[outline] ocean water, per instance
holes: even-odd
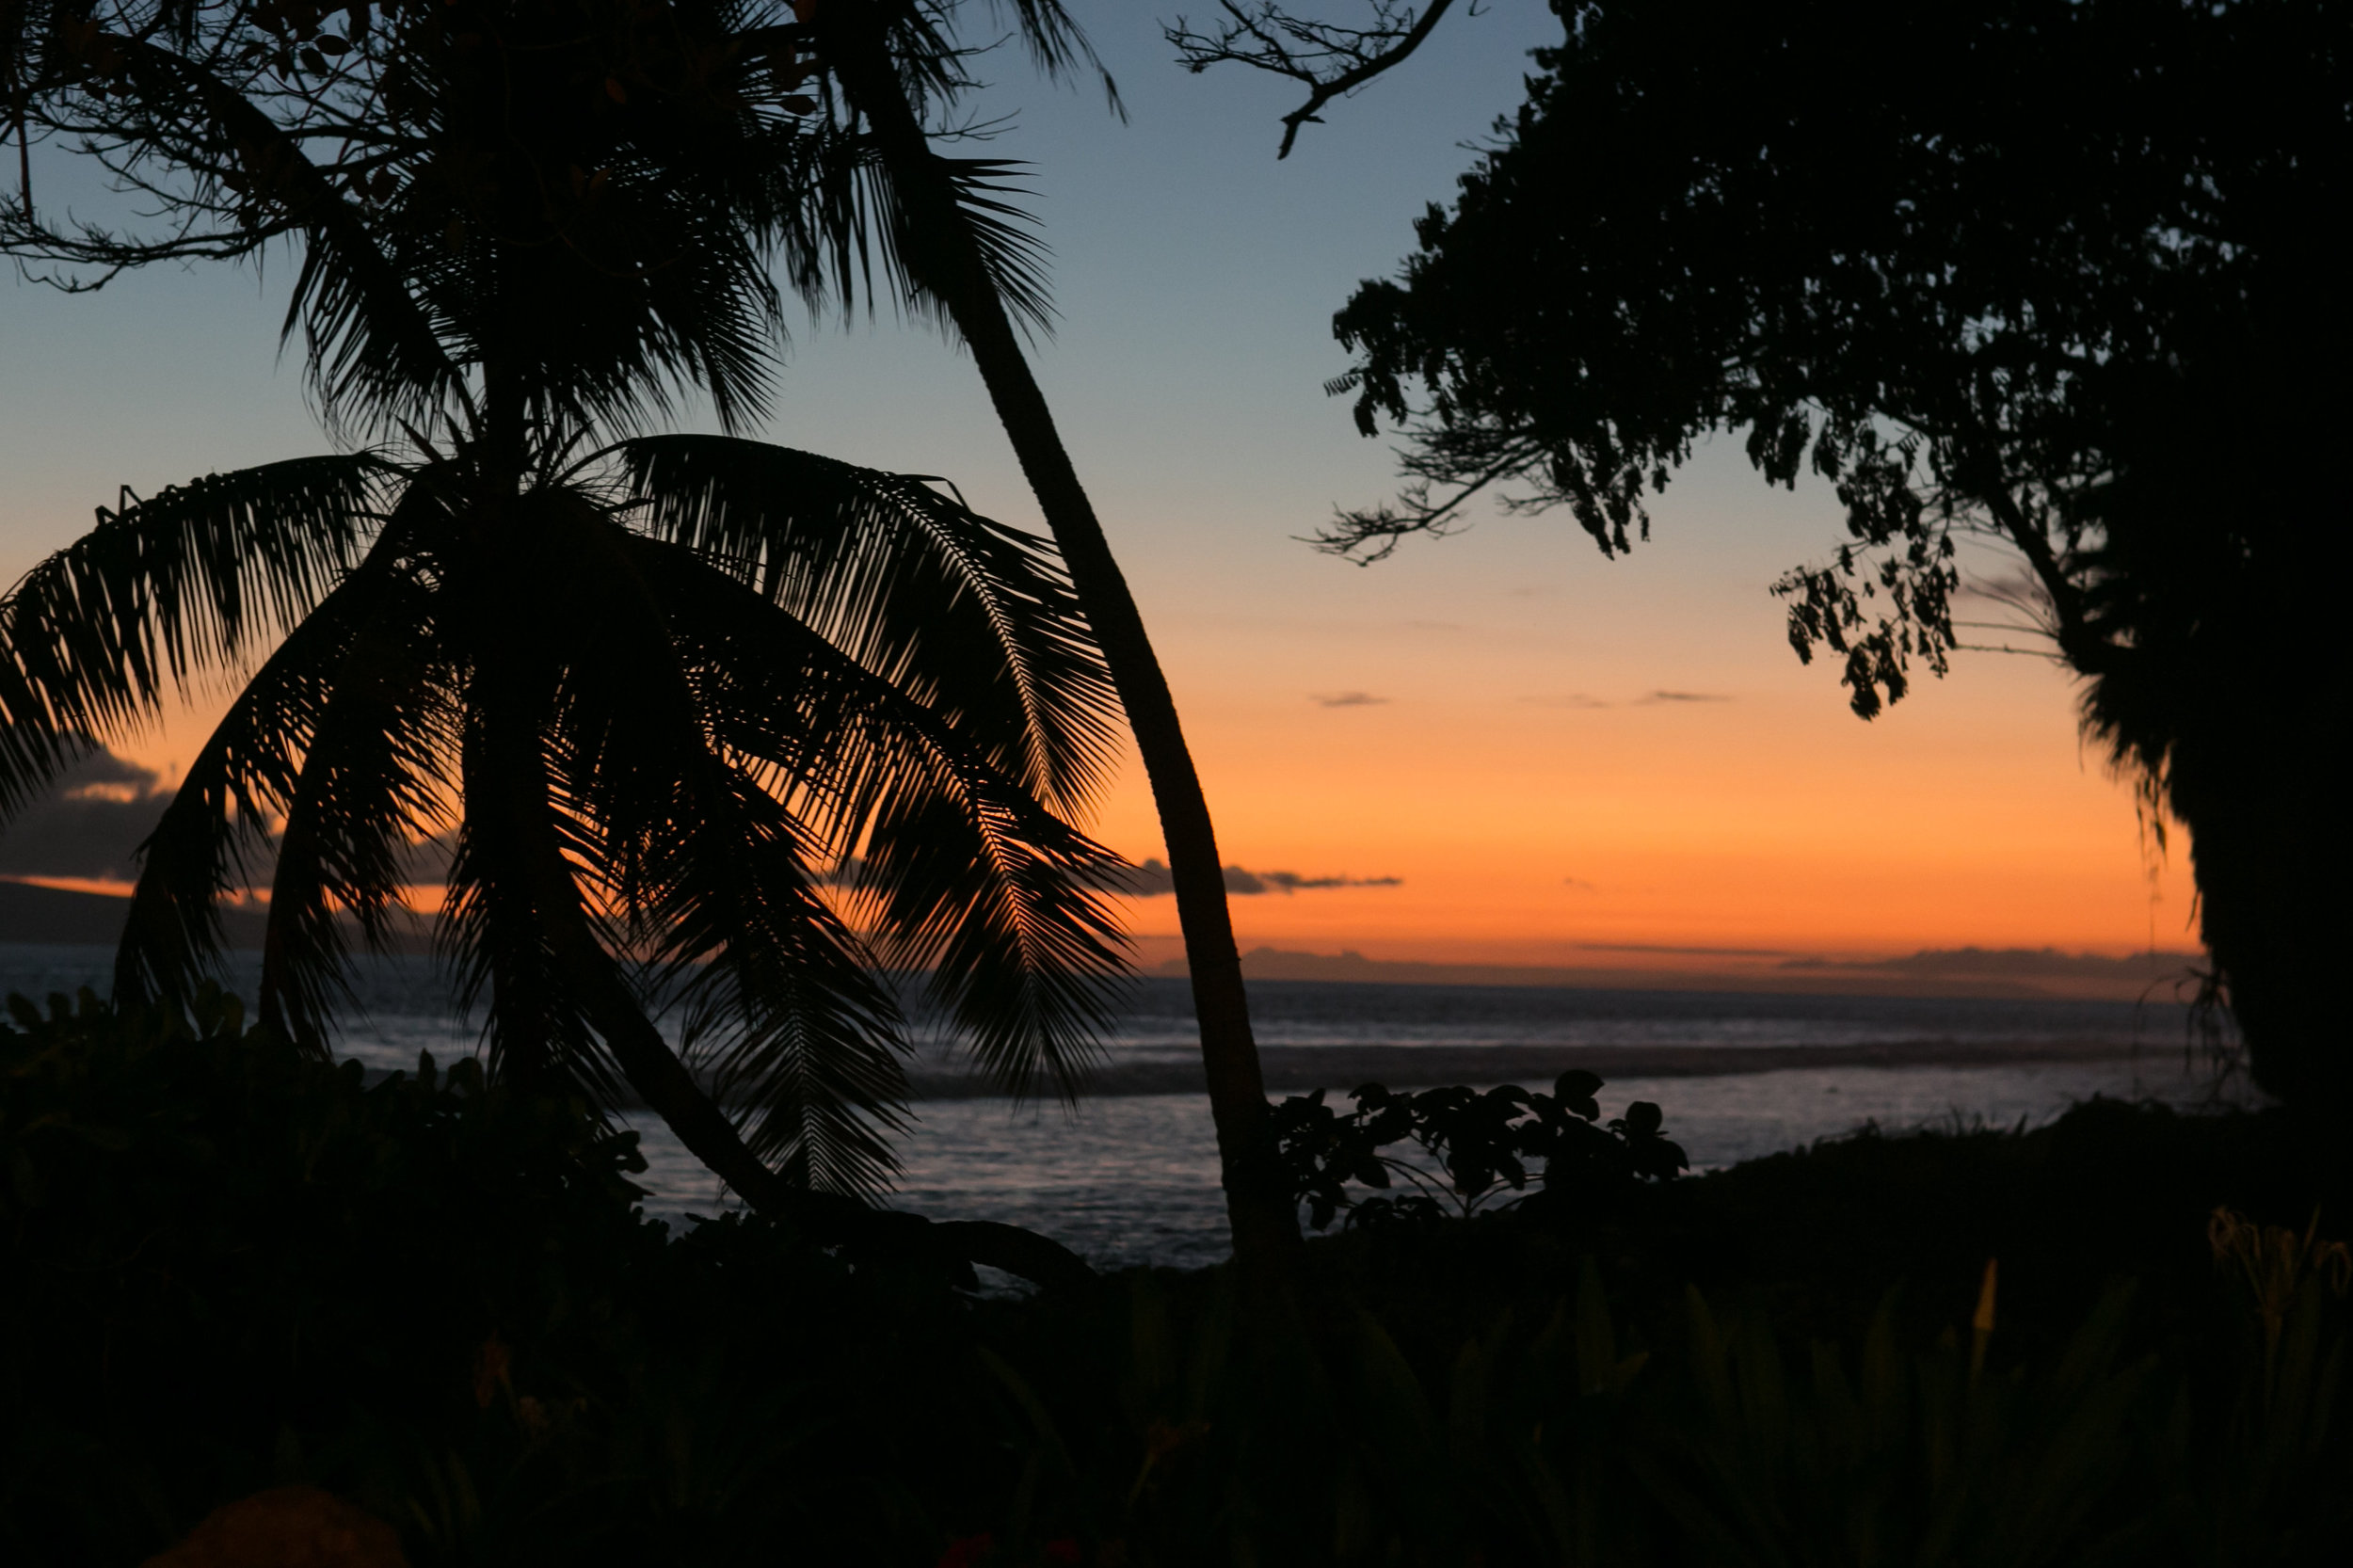
[[[2176,1005],[2010,999],[1949,1000],[1557,987],[1254,982],[1251,988],[1254,1027],[1261,1046],[1302,1048],[1389,1046],[1484,1049],[1526,1048],[1809,1048],[1964,1041],[2024,1045],[2050,1042],[2104,1043],[2122,1048],[2178,1037],[2185,1020]],[[1189,992],[1182,981],[1154,978],[1138,984],[1112,1048],[1128,1060],[1188,1059],[1197,1048]]]
[[[2025,1000],[1939,1000],[1614,990],[1260,982],[1252,985],[1253,1012],[1272,1082],[1286,1090],[1323,1085],[1337,1097],[1369,1075],[1393,1081],[1545,1082],[1564,1066],[1590,1064],[1608,1080],[1600,1098],[1610,1115],[1635,1098],[1656,1101],[1697,1168],[1718,1167],[1874,1125],[1894,1130],[1948,1119],[2003,1125],[2043,1122],[2090,1096],[2151,1096],[2186,1105],[2211,1101],[2214,1090],[2179,1005]],[[1181,981],[1139,981],[1105,1046],[1100,1089],[1075,1105],[1017,1106],[962,1077],[953,1042],[926,1032],[912,1065],[920,1090],[893,1204],[937,1217],[1008,1220],[1056,1237],[1103,1265],[1207,1265],[1225,1255],[1224,1216],[1208,1108],[1189,1083],[1197,1058],[1189,997]],[[445,1063],[477,1048],[479,1026],[451,1012],[446,975],[426,958],[386,958],[362,963],[338,1049],[377,1070],[413,1068],[421,1049]],[[41,997],[107,984],[111,952],[90,948],[0,943],[0,991]],[[727,1201],[714,1181],[653,1117],[634,1115],[649,1167],[648,1210],[666,1216],[717,1212]],[[257,978],[251,955],[239,955],[226,979],[248,996]]]

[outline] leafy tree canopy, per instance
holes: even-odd
[[[1808,468],[1835,484],[1852,541],[1831,561],[1784,578],[1794,646],[1842,654],[1854,710],[1867,717],[1905,692],[1913,660],[1942,672],[1959,635],[1955,537],[1978,534],[2016,552],[2032,573],[2025,610],[2080,671],[2109,672],[2151,630],[2118,561],[2125,475],[2179,459],[2179,439],[2282,461],[2344,406],[2332,372],[2347,338],[2329,232],[2345,205],[2353,15],[2309,0],[2185,5],[1975,0],[1892,8],[1848,0],[1793,6],[1673,0],[1563,5],[1564,41],[1540,55],[1528,103],[1466,176],[1453,210],[1430,209],[1401,279],[1364,283],[1335,323],[1358,362],[1344,381],[1369,435],[1386,418],[1408,434],[1402,504],[1341,514],[1322,540],[1332,550],[1384,555],[1405,535],[1454,527],[1471,497],[1500,486],[1518,508],[1566,505],[1607,554],[1647,531],[1646,500],[1710,433],[1742,432],[1758,471],[1784,485]],[[2196,573],[2251,559],[2250,530],[2301,525],[2259,502],[2209,519]],[[2195,432],[2150,416],[2196,401]],[[2227,411],[2253,397],[2268,439]]]
[[[2352,418],[2342,372],[2353,342],[2336,240],[2353,173],[2353,10],[2318,0],[1948,0],[1894,8],[1849,0],[1553,0],[1565,32],[1447,209],[1430,208],[1401,278],[1364,283],[1336,319],[1361,429],[1404,433],[1402,498],[1337,517],[1320,541],[1335,552],[1379,559],[1411,534],[1449,532],[1481,493],[1526,511],[1564,505],[1607,555],[1648,532],[1647,503],[1707,437],[1738,434],[1761,474],[1787,486],[1808,470],[1832,483],[1846,510],[1847,543],[1779,581],[1796,651],[1837,656],[1855,712],[1871,718],[1977,631],[2022,632],[2081,677],[2084,727],[2138,785],[2151,824],[2188,826],[2211,999],[2228,999],[2262,1084],[2309,1108],[2342,1107],[2353,1086],[2329,984],[2349,936],[2333,758],[2345,752],[2347,657],[2338,627],[2347,544],[2339,459]],[[1288,128],[1408,59],[1443,9],[1367,0],[1355,27],[1230,0],[1215,31],[1169,30],[1189,68],[1232,63],[1284,75],[1310,90]],[[1964,584],[1960,544],[1974,537],[2024,570]],[[1972,592],[2011,618],[1972,622]]]

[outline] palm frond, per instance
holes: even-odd
[[[903,1031],[895,1000],[872,972],[866,949],[812,885],[807,864],[817,847],[782,802],[713,750],[705,710],[712,673],[686,660],[672,623],[702,615],[700,604],[673,600],[639,570],[636,537],[583,504],[565,545],[579,635],[561,651],[565,674],[552,750],[567,795],[601,838],[587,864],[647,970],[647,994],[675,1010],[680,1055],[707,1071],[718,1097],[748,1121],[747,1146],[798,1185],[869,1197],[880,1192],[894,1166],[887,1135],[904,1127]]]
[[[1082,70],[1095,72],[1111,106],[1116,111],[1120,107],[1117,88],[1083,30],[1060,0],[992,0],[992,13],[1010,13],[1033,62],[1045,74],[1057,77]]]
[[[251,99],[201,64],[143,38],[120,38],[124,61],[145,103],[179,104],[193,121],[186,134],[208,149],[213,167],[233,162],[240,185],[277,208],[305,236],[305,254],[285,318],[284,336],[305,333],[313,387],[330,415],[356,403],[389,424],[427,415],[448,400],[466,401],[465,382],[433,319],[371,230],[366,216],[309,156],[303,144]]]
[[[476,657],[461,698],[460,771],[465,812],[449,872],[440,925],[442,951],[456,962],[461,1008],[488,997],[485,1026],[490,1075],[547,1092],[579,1095],[593,1106],[608,1109],[622,1102],[624,1079],[589,1016],[590,998],[579,984],[577,954],[565,952],[571,926],[595,923],[569,869],[593,857],[594,840],[559,792],[548,753],[545,700],[514,670]]]
[[[640,538],[635,546],[645,578],[681,610],[672,627],[696,682],[717,751],[744,760],[792,806],[831,856],[864,849],[851,890],[873,923],[880,954],[891,966],[930,969],[930,993],[958,1024],[982,1064],[1015,1095],[1033,1094],[1043,1080],[1070,1095],[1092,1062],[1124,962],[1124,936],[1094,892],[1117,858],[1061,822],[938,713],[855,662],[808,626],[681,546]]]
[[[876,154],[869,136],[820,116],[782,154],[769,162],[757,205],[760,232],[770,240],[774,264],[815,317],[837,309],[845,326],[855,322],[861,303],[870,317],[882,297],[875,286],[878,233],[866,167]],[[905,297],[905,280],[885,272],[893,304]]]
[[[652,537],[679,543],[754,589],[872,672],[933,709],[999,769],[1064,811],[1083,808],[1110,772],[1118,714],[1115,692],[1064,571],[1046,542],[980,517],[920,481],[762,443],[696,435],[634,440],[617,448],[632,494],[645,503],[638,525]]]
[[[907,305],[935,318],[944,331],[953,327],[946,301],[956,296],[955,274],[962,268],[968,243],[978,259],[987,286],[1017,326],[1037,336],[1052,335],[1054,312],[1046,278],[1047,248],[1031,215],[1014,199],[1029,193],[1010,178],[1023,166],[1013,160],[950,157],[926,148],[928,168],[908,171],[878,153],[862,166],[877,216],[881,253],[892,276],[903,280]],[[943,235],[913,216],[924,204],[909,202],[898,182],[910,177],[936,180],[956,214],[963,235]]]
[[[95,529],[35,568],[0,602],[0,811],[11,811],[55,773],[61,737],[114,738],[158,714],[162,701],[196,670],[232,668],[298,622],[358,555],[372,525],[371,482],[382,470],[377,458],[363,454],[296,459],[200,479],[100,514]]]
[[[642,842],[644,875],[634,911],[655,939],[649,950],[655,991],[678,1008],[678,1048],[690,1064],[708,1067],[716,1097],[749,1117],[745,1140],[754,1152],[800,1186],[871,1197],[881,1192],[897,1166],[888,1135],[904,1129],[904,1032],[896,1004],[872,969],[865,948],[809,883],[801,834],[788,813],[756,780],[704,751],[684,757],[676,811],[648,828]]]
[[[354,646],[397,591],[393,574],[362,572],[346,579],[295,628],[244,687],[189,767],[157,827],[141,847],[142,863],[117,957],[114,991],[120,1001],[185,999],[216,968],[220,954],[219,902],[252,883],[252,872],[272,848],[272,827],[293,798],[306,754]]]
[[[756,424],[767,414],[784,315],[763,233],[789,215],[744,208],[773,208],[769,162],[802,163],[786,137],[754,137],[745,145],[714,147],[710,167],[684,174],[628,147],[606,150],[608,185],[597,200],[536,247],[485,239],[449,257],[415,258],[421,289],[462,332],[465,354],[487,364],[494,360],[535,421],[552,428],[627,428],[675,411],[680,389],[700,389],[725,430]],[[724,171],[737,164],[749,166],[732,178]]]
[[[273,879],[259,1000],[260,1016],[301,1043],[324,1042],[333,1003],[348,1000],[346,920],[371,950],[382,951],[407,912],[398,896],[411,834],[428,834],[445,824],[447,791],[441,766],[451,728],[429,588],[402,573],[346,650],[315,724],[287,803]]]
[[[1111,1026],[1113,996],[1128,973],[1127,936],[1091,888],[1121,864],[1109,851],[1014,801],[944,758],[936,778],[910,777],[892,789],[874,819],[854,888],[872,900],[880,952],[895,968],[927,971],[930,999],[952,1017],[976,1059],[1009,1094],[1021,1100],[1046,1091],[1072,1100],[1100,1056],[1100,1041]]]
[[[952,95],[970,85],[959,64],[974,48],[960,41],[955,25],[957,6],[920,0],[889,0],[874,8],[881,13],[891,55],[922,92]],[[991,19],[1008,20],[1038,70],[1051,79],[1085,71],[1096,74],[1112,112],[1125,116],[1116,86],[1083,30],[1060,0],[991,0],[987,8]]]
[[[870,154],[858,167],[865,191],[856,206],[871,221],[879,253],[908,308],[934,316],[944,330],[955,330],[953,302],[984,288],[1028,331],[1050,333],[1051,314],[1044,276],[1045,249],[1010,178],[1018,163],[945,156],[935,146],[941,134],[924,123],[936,104],[952,101],[976,85],[963,70],[969,50],[958,40],[947,8],[897,2],[821,9],[808,28],[842,88],[854,124],[862,124],[873,139]],[[1012,9],[1034,56],[1051,72],[1092,56],[1077,27],[1052,0],[1012,0]]]

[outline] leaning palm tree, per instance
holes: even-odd
[[[943,317],[973,357],[1102,648],[1158,805],[1186,948],[1237,1261],[1257,1283],[1277,1292],[1292,1287],[1301,1240],[1295,1201],[1279,1165],[1210,811],[1172,695],[1140,613],[1024,352],[1016,321],[1036,312],[1019,273],[1006,265],[1008,209],[979,188],[997,166],[941,154],[925,128],[923,109],[968,88],[952,29],[954,0],[798,0],[795,23],[746,35],[792,67],[837,87],[849,120],[871,139],[876,175],[888,194],[877,207],[912,293]],[[1057,0],[1008,0],[1011,18],[1037,63],[1054,73],[1093,61],[1085,38]]]
[[[234,27],[189,45],[130,30],[111,35],[95,106],[51,99],[52,123],[81,122],[120,180],[161,200],[177,226],[159,238],[38,228],[27,206],[10,216],[15,250],[104,266],[295,244],[301,257],[288,320],[329,423],[371,439],[340,454],[211,477],[118,507],[0,603],[0,808],[22,801],[82,747],[152,723],[184,684],[229,669],[247,679],[149,843],[117,970],[124,996],[181,998],[217,956],[216,904],[275,846],[260,1007],[297,1040],[323,1040],[354,936],[380,942],[397,914],[409,846],[455,828],[440,931],[466,996],[485,1003],[492,1073],[614,1104],[632,1090],[754,1205],[841,1223],[812,1192],[871,1193],[888,1173],[904,1022],[884,970],[925,969],[931,994],[1008,1088],[1070,1090],[1093,1043],[1118,936],[1092,893],[1115,861],[1066,824],[1102,777],[1115,698],[1071,589],[1049,553],[926,483],[737,439],[642,433],[680,391],[699,390],[729,428],[760,412],[779,306],[763,263],[781,251],[807,295],[855,281],[858,224],[835,205],[862,150],[707,45],[741,19],[724,5],[619,36],[645,12],[600,0],[527,8],[462,1],[391,12],[373,33],[293,40],[327,75],[308,80]],[[1033,1274],[1059,1260],[998,1226],[962,1239]],[[657,998],[679,1020],[676,1048],[656,1024]]]

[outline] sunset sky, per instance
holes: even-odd
[[[1030,160],[1062,318],[1039,368],[1170,670],[1231,862],[1253,871],[1384,883],[1237,898],[1243,943],[1400,958],[1611,968],[1817,953],[1860,956],[1968,944],[2121,952],[2188,946],[2191,906],[2183,845],[2160,862],[2138,831],[2130,792],[2077,743],[2070,680],[2040,659],[1973,653],[1871,726],[1849,716],[1833,670],[1798,664],[1767,586],[1782,568],[1835,546],[1839,517],[1825,492],[1767,490],[1729,440],[1704,453],[1656,504],[1657,536],[1626,560],[1605,562],[1564,517],[1497,519],[1364,569],[1297,543],[1339,503],[1371,503],[1390,485],[1389,457],[1320,386],[1345,366],[1328,322],[1356,279],[1390,270],[1424,201],[1446,198],[1471,139],[1517,101],[1525,50],[1558,24],[1529,2],[1449,22],[1425,59],[1311,127],[1287,163],[1273,159],[1285,88],[1239,74],[1189,77],[1171,64],[1147,6],[1080,4],[1127,97],[1130,123],[1109,118],[1094,91],[1043,86],[1006,50],[982,109],[1018,117],[990,151]],[[11,577],[75,536],[116,492],[319,449],[294,362],[276,356],[282,264],[257,285],[251,273],[156,274],[74,299],[20,282],[0,291],[0,570]],[[872,327],[801,326],[768,438],[860,462],[952,477],[978,506],[1016,523],[1037,517],[969,365],[925,330],[885,320]],[[1162,854],[1140,770],[1130,764],[1093,828],[1135,859]],[[1164,898],[1133,904],[1147,959],[1173,954],[1174,911]],[[166,773],[195,747],[186,721],[128,751]]]

